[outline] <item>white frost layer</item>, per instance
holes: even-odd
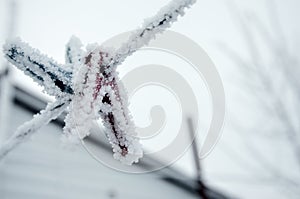
[[[197,0],[174,0],[159,10],[157,14],[154,16],[145,20],[141,28],[139,28],[132,32],[132,33],[128,40],[122,44],[120,48],[116,50],[116,55],[111,63],[115,67],[121,63],[129,56],[136,51],[150,42],[150,40],[154,39],[157,34],[161,33],[171,26],[173,22],[177,21],[178,16],[182,16],[185,14],[184,10],[194,4]]]
[[[27,75],[29,76],[36,82],[43,87],[45,92],[50,95],[57,97],[63,95],[62,91],[55,84],[54,80],[60,80],[63,84],[67,85],[71,85],[71,71],[69,71],[61,65],[57,63],[52,59],[41,53],[38,50],[31,47],[26,43],[21,41],[18,37],[14,39],[6,42],[7,43],[3,46],[3,50],[6,56],[6,58],[21,70]],[[15,56],[13,61],[9,56],[13,56],[12,49],[19,56]]]
[[[81,48],[83,47],[83,45],[80,40],[80,39],[73,35],[70,39],[68,43],[66,45],[65,62],[66,63],[75,63],[79,61],[80,61],[84,54],[84,52]]]
[[[7,140],[4,144],[0,146],[0,159],[2,159],[6,154],[12,150],[19,144],[23,142],[43,126],[47,124],[52,120],[58,117],[64,110],[69,104],[69,98],[62,98],[60,99],[59,99],[53,103],[47,105],[46,109],[41,111],[40,113],[34,116],[32,120],[29,121],[20,126],[12,136],[12,137]]]
[[[82,45],[79,39],[72,37],[66,47],[66,64],[64,68],[53,60],[42,54],[37,50],[32,48],[27,44],[17,39],[4,45],[4,52],[9,60],[27,75],[31,77],[42,86],[47,93],[56,97],[57,101],[50,105],[38,115],[31,120],[20,127],[11,139],[8,140],[0,149],[0,159],[3,157],[19,143],[23,142],[25,138],[37,131],[39,128],[58,116],[67,106],[71,96],[70,112],[66,118],[66,125],[64,129],[64,139],[76,142],[88,135],[93,121],[101,117],[106,128],[107,137],[112,145],[115,158],[126,164],[131,164],[141,158],[143,154],[139,140],[136,136],[133,122],[128,110],[128,101],[124,87],[118,78],[116,67],[122,63],[126,58],[140,48],[148,44],[150,40],[170,26],[179,16],[184,14],[184,9],[193,4],[197,0],[173,0],[153,17],[146,20],[141,28],[137,29],[121,47],[115,51],[102,48],[97,45],[89,45],[87,54],[81,49]],[[62,91],[60,87],[62,83],[67,86],[72,85],[74,94],[70,91]],[[12,57],[12,48],[20,56]],[[57,85],[55,81],[59,82]]]
[[[93,122],[101,117],[104,125],[106,134],[112,146],[115,158],[126,164],[131,164],[141,158],[143,153],[138,138],[135,137],[136,135],[133,123],[127,107],[128,103],[123,91],[124,87],[122,85],[120,90],[119,88],[120,82],[115,71],[112,71],[108,74],[105,73],[105,68],[111,60],[112,51],[95,45],[88,47],[93,50],[85,56],[88,61],[80,64],[79,69],[74,75],[73,80],[73,88],[75,92],[70,107],[70,112],[66,120],[65,135],[73,140],[77,140],[73,138],[78,134],[81,139],[89,135]],[[107,101],[103,101],[105,97]]]

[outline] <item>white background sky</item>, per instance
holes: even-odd
[[[96,42],[101,43],[106,40],[117,34],[134,29],[142,23],[144,18],[151,16],[163,5],[169,1],[163,0],[153,0],[149,1],[135,0],[117,0],[107,1],[87,0],[83,1],[59,0],[30,0],[22,1],[18,0],[15,35],[19,36],[25,41],[62,63],[64,62],[64,46],[72,34],[78,36],[84,44],[92,43]],[[219,42],[223,42],[238,50],[242,55],[247,56],[247,50],[237,27],[233,19],[235,16],[230,13],[229,5],[234,1],[226,0],[214,0],[206,1],[200,0],[188,11],[186,15],[173,25],[171,29],[187,36],[199,44],[208,54],[216,65],[224,82],[226,94],[229,95],[237,91],[238,87],[233,80],[236,78],[234,68],[218,47]],[[299,50],[299,18],[300,2],[296,0],[276,1],[278,10],[280,21],[288,39],[288,43],[291,51],[295,51]],[[247,10],[257,14],[270,28],[271,26],[268,15],[270,9],[268,5],[274,1],[268,0],[264,1],[258,0],[250,1],[235,1],[234,4],[242,11]],[[7,36],[7,30],[9,19],[8,0],[0,0],[0,45],[2,46]],[[20,73],[13,71],[15,83],[35,92],[41,89]],[[222,156],[212,153],[208,160],[208,172],[219,172],[222,161],[229,161]],[[191,175],[193,174],[193,164],[188,155],[176,164],[182,170]],[[224,185],[219,182],[220,187],[225,187],[234,191],[237,195],[244,196],[243,194],[248,193],[241,189],[241,191],[236,190],[235,184]],[[204,111],[200,113],[210,115],[210,110],[206,107],[208,99],[204,99],[200,104]],[[136,63],[131,59],[124,67],[132,63],[138,64],[146,62],[141,55]],[[236,102],[230,97],[228,97],[227,104],[227,108],[233,108]],[[275,197],[277,193],[261,190],[262,195]],[[150,122],[146,118],[140,117],[144,119],[136,122],[142,126]],[[228,167],[228,165],[222,170],[240,170],[233,165]],[[5,62],[2,52],[0,54],[0,62],[3,66]],[[231,134],[224,127],[224,139]],[[181,118],[169,118],[174,124]],[[176,104],[173,100],[168,106]],[[134,98],[137,104],[139,98]],[[238,175],[244,171],[237,171]],[[206,120],[203,125],[207,127]],[[151,102],[146,104],[151,107]],[[163,143],[168,138],[163,138]],[[166,99],[164,103],[171,100]],[[199,85],[194,85],[195,89]],[[200,93],[197,97],[201,97]],[[174,125],[172,128],[178,127]],[[218,156],[218,160],[214,159]]]

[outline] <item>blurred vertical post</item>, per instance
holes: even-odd
[[[199,151],[198,146],[196,141],[194,125],[193,126],[193,121],[191,117],[187,117],[188,128],[190,136],[190,138],[192,142],[192,151],[195,165],[196,169],[196,174],[197,190],[201,199],[207,199],[206,188],[203,182],[201,181],[203,180],[202,177],[200,161],[199,156]]]
[[[8,126],[10,115],[12,99],[12,93],[13,89],[12,88],[10,76],[11,76],[11,70],[9,65],[8,62],[5,62],[0,73],[0,143],[2,143],[9,136],[8,127]],[[17,13],[16,11],[17,7],[17,3],[16,0],[9,0],[8,7],[8,13],[7,34],[7,39],[11,39],[13,36],[15,32],[16,17]]]

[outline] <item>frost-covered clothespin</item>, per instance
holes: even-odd
[[[56,101],[50,104],[30,121],[19,127],[15,133],[4,145],[0,146],[0,159],[3,157],[16,146],[41,127],[61,114],[64,109],[69,106],[69,113],[65,119],[66,125],[64,128],[64,139],[76,142],[89,135],[89,131],[92,125],[92,121],[101,118],[106,129],[105,132],[112,146],[115,158],[126,164],[131,164],[138,161],[142,154],[142,150],[134,128],[133,122],[128,109],[128,102],[125,89],[120,80],[116,69],[126,58],[145,45],[159,33],[163,32],[166,28],[170,27],[171,23],[177,20],[178,16],[184,14],[184,9],[193,4],[197,0],[173,0],[153,17],[145,21],[143,26],[134,31],[126,42],[122,44],[120,48],[114,50],[96,45],[87,47],[87,51],[83,51],[81,42],[77,39],[73,37],[66,47],[66,65],[61,65],[57,63],[52,59],[42,54],[37,50],[32,48],[27,44],[18,39],[12,41],[8,41],[4,46],[4,52],[7,59],[44,88],[44,91],[50,95],[55,96]]]
[[[67,123],[65,129],[65,135],[72,140],[76,140],[78,132],[81,139],[89,135],[89,131],[92,126],[92,121],[96,120],[100,117],[102,119],[106,134],[112,146],[115,158],[126,164],[131,164],[138,161],[139,158],[142,157],[142,150],[134,128],[133,122],[128,110],[128,103],[124,88],[115,69],[111,70],[110,65],[114,52],[112,49],[105,48],[96,45],[96,46],[89,47],[88,52],[85,57],[79,68],[74,74],[73,86],[75,91],[70,107],[70,113],[66,119]]]

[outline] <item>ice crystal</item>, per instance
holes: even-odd
[[[30,121],[20,126],[13,136],[2,145],[0,149],[0,159],[16,146],[41,127],[57,117],[68,107],[69,112],[64,120],[66,124],[64,128],[63,140],[78,143],[82,139],[89,135],[94,121],[100,119],[102,120],[106,135],[111,145],[114,153],[113,157],[126,164],[131,164],[138,161],[143,155],[142,148],[136,133],[133,121],[128,109],[128,101],[125,89],[119,78],[116,69],[125,59],[140,48],[144,46],[159,33],[163,32],[167,28],[180,16],[184,14],[184,9],[193,4],[196,0],[174,0],[164,7],[153,17],[146,20],[142,26],[133,32],[127,41],[122,44],[120,48],[116,49],[112,49],[96,44],[88,45],[84,51],[82,44],[79,39],[73,36],[67,44],[65,58],[66,62],[63,66],[17,38],[11,41],[7,41],[3,48],[6,58],[14,65],[44,88],[44,92],[55,97],[56,101],[50,104]]]

